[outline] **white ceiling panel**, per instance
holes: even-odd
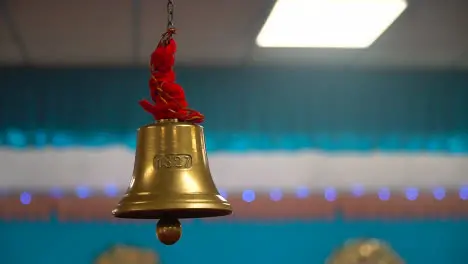
[[[370,48],[361,50],[325,49],[266,49],[255,47],[253,53],[253,61],[258,62],[310,64],[346,66],[375,66],[406,67],[412,65],[416,67],[439,67],[443,66],[452,67],[463,52],[468,51],[468,34],[463,32],[468,32],[468,19],[465,15],[468,11],[468,1],[451,0],[442,1],[425,0],[427,1],[411,1],[408,9],[396,21]]]

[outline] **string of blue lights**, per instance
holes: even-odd
[[[361,197],[368,193],[376,194],[379,199],[383,201],[387,201],[391,199],[393,193],[398,193],[403,191],[407,200],[412,201],[416,201],[423,190],[416,188],[407,188],[403,190],[392,190],[388,188],[380,188],[379,190],[371,192],[366,192],[364,188],[360,187],[356,187],[347,192],[343,192],[340,194],[350,194],[355,197]],[[75,190],[74,195],[80,199],[84,199],[95,196],[117,197],[120,193],[117,188],[110,186],[101,192],[94,192],[90,189],[85,187],[77,187]],[[327,188],[319,192],[314,192],[307,188],[301,187],[296,190],[294,194],[297,199],[305,199],[313,193],[321,193],[326,200],[332,202],[336,200],[340,192],[334,188]],[[448,191],[446,188],[438,187],[430,190],[434,199],[441,201],[445,198]],[[248,203],[255,202],[258,193],[253,190],[244,190],[241,194],[242,200]],[[285,194],[281,189],[273,189],[268,193],[269,197],[272,201],[278,201],[282,200]],[[19,199],[23,205],[27,205],[31,203],[34,193],[30,192],[21,192],[19,195]],[[55,198],[62,198],[68,196],[69,194],[59,189],[54,189],[50,191],[49,196]],[[468,186],[461,186],[458,190],[458,195],[461,200],[468,200]],[[220,190],[220,194],[227,199],[229,195],[225,190]],[[7,195],[7,193],[3,191],[3,195]]]

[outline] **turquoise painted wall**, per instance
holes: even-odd
[[[0,222],[0,250],[2,254],[2,264],[29,264],[33,263],[48,264],[78,264],[91,263],[98,254],[116,243],[122,243],[150,248],[159,252],[164,264],[183,264],[192,263],[215,264],[256,264],[260,263],[279,264],[289,263],[298,264],[320,264],[337,245],[350,238],[367,236],[380,238],[389,241],[406,260],[408,264],[468,264],[468,222],[454,221],[391,221],[387,222],[373,221],[346,222],[339,220],[328,222],[324,221],[284,222],[242,222],[232,223],[212,222],[208,223],[199,221],[185,224],[183,239],[173,247],[161,246],[154,237],[154,224],[135,225],[131,224],[87,223],[60,223],[54,220],[50,222],[18,222],[10,223]]]
[[[371,151],[377,149],[384,151],[434,151],[462,153],[468,153],[468,72],[460,72],[322,71],[304,68],[278,67],[271,68],[179,68],[179,81],[185,88],[192,107],[202,111],[206,116],[207,147],[211,150],[235,151],[316,148],[328,151],[344,150]],[[148,71],[144,69],[0,69],[0,144],[17,147],[51,144],[56,146],[122,144],[133,146],[136,128],[151,121],[151,117],[138,107],[138,100],[148,97]]]

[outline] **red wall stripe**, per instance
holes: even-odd
[[[410,201],[402,194],[393,194],[388,201],[382,201],[375,195],[365,195],[361,197],[341,196],[336,201],[328,201],[321,195],[310,196],[304,199],[299,199],[291,195],[286,195],[279,201],[272,201],[268,195],[257,195],[255,201],[248,203],[242,200],[241,195],[230,195],[229,200],[234,209],[234,214],[228,217],[209,219],[208,221],[254,219],[262,220],[269,219],[332,219],[338,215],[342,215],[346,219],[413,219],[422,218],[451,219],[468,218],[468,201],[460,198],[458,193],[447,193],[444,199],[440,200],[434,199],[431,193],[420,193],[416,201]],[[20,202],[19,194],[0,198],[0,218],[6,220],[28,219],[33,220],[48,220],[53,213],[57,214],[59,221],[87,221],[96,220],[120,222],[136,220],[122,220],[113,218],[111,212],[119,198],[93,197],[85,199],[80,199],[76,197],[67,197],[56,199],[44,196],[33,196],[29,205],[24,205]]]

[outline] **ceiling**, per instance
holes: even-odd
[[[317,66],[422,68],[427,67],[456,68],[468,69],[468,0],[410,0],[408,9],[369,49],[359,50],[315,49],[264,49],[256,47],[255,39],[273,4],[274,0],[176,0],[175,21],[178,31],[177,39],[179,44],[178,63],[188,65],[257,65],[296,64]],[[0,66],[112,66],[145,65],[166,24],[166,0],[40,0],[0,0]]]

